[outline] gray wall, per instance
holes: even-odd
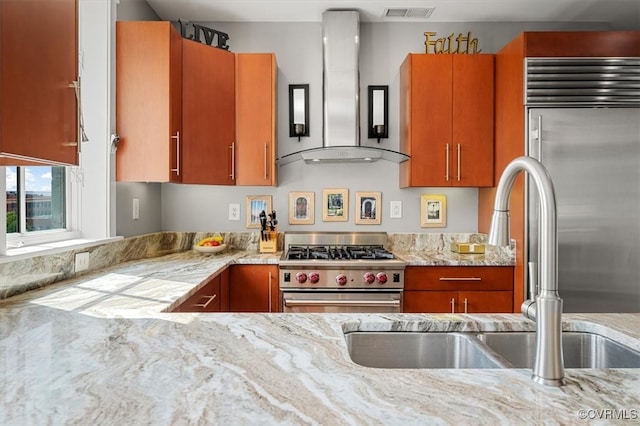
[[[118,220],[117,225],[118,235],[131,236],[160,230],[183,231],[246,231],[246,216],[245,197],[249,195],[272,195],[274,208],[279,212],[281,231],[296,230],[379,230],[393,232],[477,232],[477,190],[472,188],[420,188],[398,189],[398,165],[384,161],[371,164],[334,164],[308,165],[302,162],[293,163],[279,167],[279,187],[235,187],[200,185],[154,184],[117,184]],[[202,23],[209,27],[226,32],[230,35],[229,45],[233,52],[275,52],[278,63],[278,147],[279,155],[322,145],[322,63],[321,22],[307,23]],[[424,53],[424,31],[436,31],[440,37],[470,32],[479,39],[480,48],[486,53],[494,53],[520,32],[530,30],[608,29],[601,24],[592,25],[524,23],[500,23],[488,24],[466,23],[384,23],[374,24],[362,23],[360,60],[361,114],[366,125],[366,87],[372,84],[389,85],[390,105],[390,138],[381,142],[383,148],[398,149],[399,67],[407,53]],[[310,83],[310,136],[299,141],[288,136],[288,84]],[[349,223],[322,222],[320,199],[323,188],[348,188],[350,206]],[[448,211],[447,228],[421,228],[419,220],[419,201],[422,194],[447,194]],[[289,225],[287,221],[288,195],[290,191],[312,191],[316,193],[315,225]],[[354,225],[354,204],[356,191],[382,191],[382,225]],[[389,217],[389,203],[402,200],[403,218],[394,220]],[[228,207],[230,203],[241,205],[240,221],[228,221]],[[140,199],[140,220],[131,220],[131,201],[134,197]],[[377,144],[366,139],[365,131],[362,145]]]

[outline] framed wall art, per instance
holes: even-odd
[[[348,189],[324,189],[322,196],[322,220],[329,222],[348,221]]]
[[[314,224],[314,199],[315,195],[314,192],[289,192],[289,224]]]
[[[379,225],[381,222],[381,192],[356,192],[356,211],[355,224],[366,224]]]
[[[445,195],[421,195],[421,211],[420,215],[421,219],[421,227],[446,227],[447,208],[446,197]]]
[[[249,228],[261,228],[259,216],[262,211],[268,214],[272,211],[272,197],[269,195],[261,195],[259,196],[246,196],[246,202],[247,220],[246,227]]]

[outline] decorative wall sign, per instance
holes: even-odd
[[[348,189],[323,189],[322,204],[323,221],[348,221]]]
[[[421,227],[446,227],[446,218],[447,214],[446,197],[445,195],[421,195],[421,211],[420,215],[421,221]]]
[[[478,48],[478,39],[472,36],[470,31],[465,37],[461,32],[456,36],[452,33],[446,38],[436,38],[437,32],[425,32],[425,53],[448,54],[462,53],[460,54],[479,53],[483,51]]]
[[[382,205],[381,202],[381,192],[356,192],[356,210],[355,224],[380,224],[382,215],[381,210]]]
[[[270,195],[262,195],[260,196],[247,196],[246,199],[247,223],[246,226],[248,228],[261,228],[260,218],[260,214],[263,210],[265,214],[272,211],[272,199]]]
[[[314,224],[314,192],[289,192],[289,224]]]
[[[204,26],[179,19],[180,31],[182,37],[187,39],[192,40],[225,50],[229,50],[227,43],[230,36],[226,33],[209,28]],[[204,37],[204,41],[200,39],[202,35]],[[214,39],[216,40],[216,44],[214,46]]]

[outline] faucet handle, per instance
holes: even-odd
[[[528,267],[529,279],[528,283],[529,285],[529,299],[534,301],[537,293],[538,281],[538,262],[528,262]]]

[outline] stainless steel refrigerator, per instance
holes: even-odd
[[[528,155],[538,158],[548,170],[554,183],[558,212],[559,276],[559,293],[564,302],[564,312],[640,312],[640,108],[622,108],[567,107],[561,108],[528,108]],[[535,271],[538,258],[537,216],[538,210],[537,197],[532,185],[527,184],[527,260]],[[534,281],[528,277],[529,285]]]

